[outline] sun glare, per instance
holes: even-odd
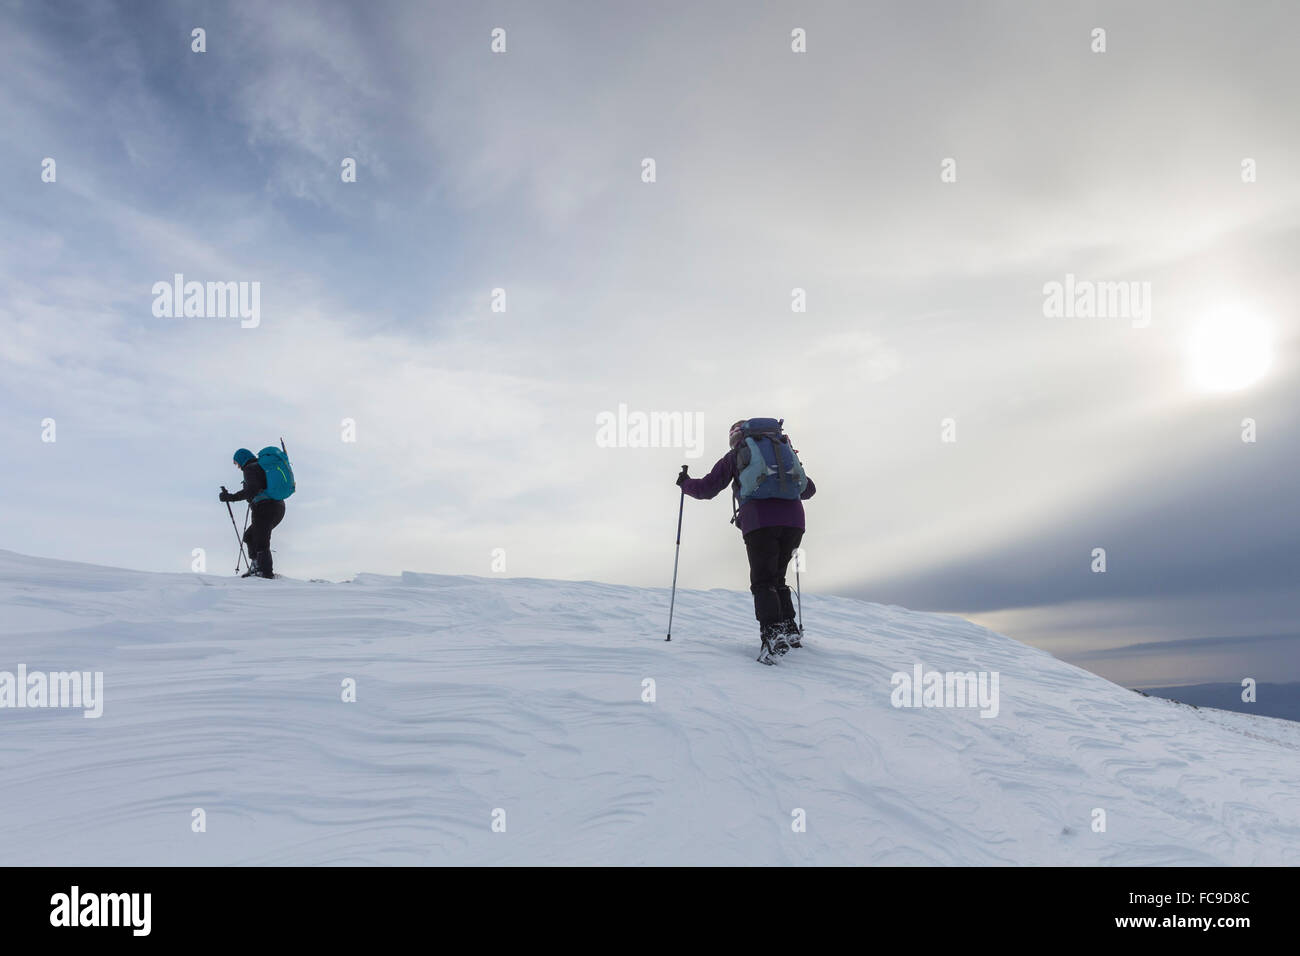
[[[1189,368],[1192,381],[1202,389],[1213,391],[1235,391],[1254,384],[1267,372],[1272,360],[1272,335],[1268,324],[1259,317],[1240,310],[1222,310],[1206,317],[1194,330],[1189,343]]]

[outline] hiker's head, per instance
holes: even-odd
[[[252,452],[244,448],[240,448],[233,454],[233,461],[236,466],[242,469],[244,465],[256,457]]]
[[[745,424],[746,420],[741,420],[734,423],[729,430],[729,445],[733,450],[739,445],[742,440],[743,428]]]

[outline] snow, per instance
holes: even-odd
[[[669,592],[592,583],[407,574],[328,583],[126,571],[0,553],[0,671],[103,671],[103,716],[88,720],[76,709],[0,708],[0,863],[5,865],[288,864],[1300,864],[1300,723],[1194,708],[1133,693],[1030,647],[953,617],[805,593],[808,644],[771,668],[756,664],[757,636],[747,592],[679,590],[672,644],[663,641]],[[999,673],[999,710],[991,719],[973,708],[895,708],[890,675],[925,668]],[[194,809],[205,811],[206,832],[191,830]],[[356,702],[342,700],[346,678],[356,680]],[[1105,832],[1092,830],[1094,807],[1105,811]],[[504,810],[505,832],[493,831],[493,811]],[[646,678],[654,680],[655,701],[641,699]]]

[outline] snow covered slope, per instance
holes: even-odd
[[[124,571],[0,553],[0,671],[103,671],[103,715],[92,720],[71,709],[0,709],[0,864],[706,863],[711,864],[1300,864],[1300,723],[1191,708],[1139,695],[964,620],[805,594],[809,642],[774,668],[753,663],[756,641],[747,592],[679,592],[673,643],[662,642],[668,592],[586,583],[409,575],[331,584]],[[991,719],[970,708],[894,708],[890,676],[919,662],[930,670],[999,672],[999,713]],[[1106,832],[1091,829],[1094,807],[1106,811]],[[346,678],[356,679],[356,703],[341,700]],[[206,814],[206,832],[191,832],[196,807]],[[643,701],[645,678],[654,679],[655,702]],[[504,811],[505,833],[491,827],[497,809]]]

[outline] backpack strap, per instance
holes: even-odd
[[[780,488],[782,497],[784,496],[787,479],[781,455],[782,445],[785,444],[780,438],[773,438],[772,441],[774,452],[775,462],[778,475],[778,487]]]
[[[733,477],[731,483],[733,495],[733,500],[738,494],[740,483],[740,474],[743,468],[741,461],[741,451],[749,449],[743,438],[733,451],[732,449],[731,456],[733,471]]]
[[[732,459],[734,476],[731,483],[732,499],[732,514],[730,523],[740,530],[738,518],[739,502],[738,498],[740,466],[740,449],[748,447],[743,439],[732,453]]]

